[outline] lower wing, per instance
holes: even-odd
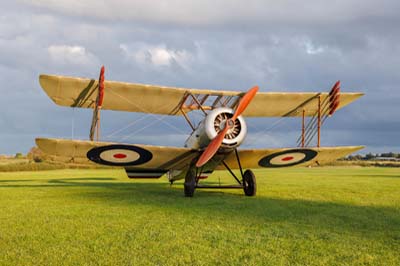
[[[99,142],[76,140],[38,138],[36,138],[36,143],[41,150],[53,160],[64,162],[87,163],[96,163],[104,165],[124,167],[130,177],[158,177],[165,173],[171,169],[183,169],[189,166],[192,160],[199,154],[198,152],[187,148],[169,147],[162,146],[140,145],[124,144],[108,142]]]
[[[77,140],[37,138],[36,143],[41,150],[54,160],[64,162],[87,163],[91,162],[106,165],[124,167],[129,175],[140,177],[153,176],[159,173],[159,176],[172,169],[185,169],[189,167],[193,159],[197,157],[201,152],[187,148],[170,147],[162,146],[140,145],[124,144],[108,142],[97,142]],[[325,164],[336,160],[364,148],[363,146],[348,146],[344,147],[299,148],[263,149],[256,149],[238,150],[238,154],[242,168],[272,168],[298,166],[305,166]],[[232,152],[223,160],[231,169],[239,169],[235,153]],[[225,169],[223,165],[218,165],[216,170]]]
[[[293,148],[271,149],[260,149],[238,150],[238,156],[239,156],[242,168],[277,168],[281,167],[321,165],[331,162],[364,148],[363,146],[346,146],[342,147],[331,147],[309,148]],[[224,160],[230,168],[235,169],[239,168],[235,154],[236,153],[231,153]],[[223,165],[219,165],[216,169],[225,169]]]

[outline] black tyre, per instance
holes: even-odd
[[[193,170],[189,170],[187,174],[186,174],[184,186],[184,193],[185,197],[193,197],[195,191],[196,185],[196,176],[194,171]]]
[[[246,196],[255,196],[256,194],[256,179],[254,174],[251,170],[247,170],[244,172],[243,179],[243,186],[244,192]]]

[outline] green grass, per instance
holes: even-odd
[[[257,170],[258,196],[253,198],[243,196],[243,192],[238,190],[197,190],[194,198],[183,198],[182,183],[170,187],[166,180],[128,180],[122,170],[67,170],[0,173],[0,265],[400,265],[400,170],[393,168],[327,168],[275,170]],[[219,182],[218,175],[224,184],[231,179],[224,171],[212,176],[209,181]]]
[[[8,172],[31,171],[39,171],[50,170],[73,169],[104,169],[109,167],[93,164],[85,164],[65,163],[53,161],[34,162],[33,160],[26,159],[10,158],[5,159],[0,159],[0,172]]]

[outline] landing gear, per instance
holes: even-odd
[[[235,185],[205,185],[199,184],[201,173],[201,168],[199,173],[193,165],[187,173],[185,178],[184,189],[184,193],[186,197],[193,197],[194,192],[196,188],[217,189],[243,189],[245,196],[256,196],[256,179],[254,173],[250,170],[246,170],[244,173],[241,166],[239,156],[237,151],[235,148],[235,152],[242,179],[240,180],[226,163],[222,160],[221,162],[236,181],[239,184]]]
[[[250,170],[246,170],[243,175],[243,189],[246,196],[255,196],[256,194],[256,179],[254,173]]]
[[[195,171],[192,166],[188,171],[185,177],[184,188],[184,193],[185,197],[193,197],[197,183],[196,180],[196,171]]]

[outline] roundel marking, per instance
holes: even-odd
[[[262,158],[258,163],[261,167],[268,167],[272,168],[277,167],[285,167],[292,166],[306,162],[311,160],[316,157],[318,153],[316,151],[308,149],[291,149],[293,150],[288,150],[268,155]]]
[[[130,166],[143,164],[151,160],[153,156],[151,152],[147,150],[140,147],[128,145],[117,144],[115,145],[110,145],[98,147],[93,148],[87,152],[87,158],[92,161],[99,164],[114,166]]]
[[[124,149],[116,149],[112,149],[103,151],[99,154],[100,158],[106,161],[112,162],[123,163],[135,161],[140,158],[140,154],[136,151]]]

